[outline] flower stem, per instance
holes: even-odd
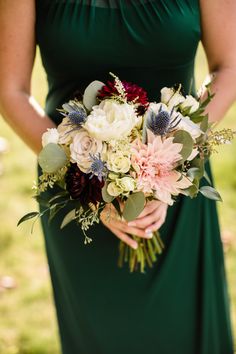
[[[133,239],[138,243],[138,248],[139,249],[135,250],[130,247],[122,242],[120,243],[119,250],[119,255],[118,264],[120,268],[126,263],[128,263],[130,272],[139,271],[142,273],[145,273],[145,268],[147,267],[151,268],[157,260],[157,256],[161,254],[164,248],[164,245],[161,239],[159,232],[155,232],[152,239],[147,240],[145,239],[140,239],[139,237],[132,235]]]

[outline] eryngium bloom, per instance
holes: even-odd
[[[122,80],[122,84],[125,90],[126,94],[127,102],[134,102],[137,106],[137,113],[141,115],[145,112],[148,106],[148,101],[147,92],[142,88],[135,84],[129,82],[123,81]],[[97,96],[99,100],[103,100],[107,98],[111,98],[115,96],[119,96],[119,94],[116,87],[115,86],[115,81],[108,81],[106,85],[103,86],[101,90],[99,90],[98,96]]]
[[[87,174],[81,171],[75,163],[72,163],[69,168],[65,178],[66,182],[66,187],[72,199],[79,200],[82,205],[89,205],[87,204],[92,203],[95,205],[102,200],[102,195],[101,191],[104,184],[103,180],[99,181],[98,177],[90,175],[92,174]]]

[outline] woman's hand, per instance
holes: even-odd
[[[128,223],[120,218],[116,210],[112,204],[107,205],[101,215],[101,220],[105,226],[121,240],[131,247],[137,250],[138,243],[128,235],[134,235],[138,237],[148,239],[152,238],[152,233],[157,230],[162,226],[165,221],[167,210],[168,205],[162,202],[158,201],[152,201],[147,203],[142,213],[133,221]]]

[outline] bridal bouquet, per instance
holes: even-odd
[[[212,96],[209,92],[206,101],[202,102],[189,95],[185,96],[181,93],[181,86],[161,89],[161,102],[149,102],[146,91],[134,84],[120,80],[112,73],[113,79],[105,84],[96,80],[87,87],[81,100],[75,99],[64,104],[60,110],[63,120],[57,128],[49,129],[42,136],[42,149],[37,160],[43,171],[36,186],[37,200],[45,206],[43,212],[32,212],[22,217],[18,224],[32,218],[38,218],[48,211],[50,220],[62,209],[66,208],[68,212],[61,223],[61,229],[74,220],[83,230],[85,244],[92,242],[88,230],[93,224],[100,222],[100,215],[106,205],[112,203],[121,218],[130,221],[138,217],[148,201],[155,199],[171,205],[180,194],[194,198],[198,193],[215,200],[221,200],[218,192],[212,187],[204,167],[206,161],[217,145],[229,142],[234,134],[230,129],[213,132],[204,111]],[[120,242],[119,265],[128,262],[130,271],[139,269],[143,272],[147,265],[151,267],[164,247],[158,232],[154,232],[152,239],[141,239],[132,235],[139,245],[137,251]],[[54,195],[46,200],[44,192],[55,186]],[[203,177],[208,181],[208,185],[200,187],[200,181]]]

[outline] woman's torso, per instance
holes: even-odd
[[[46,105],[47,112],[57,123],[61,118],[56,111],[67,99],[73,97],[74,92],[78,90],[82,92],[87,85],[95,79],[103,81],[109,78],[110,71],[127,81],[131,81],[142,86],[147,90],[151,100],[157,100],[161,87],[181,83],[187,92],[194,87],[194,62],[196,51],[200,37],[200,17],[198,0],[41,0],[36,1],[36,36],[41,52],[43,63],[47,73],[49,88]]]

